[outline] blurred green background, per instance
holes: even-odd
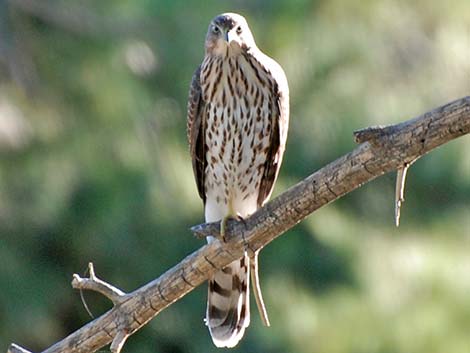
[[[90,321],[77,292],[71,289],[72,272],[83,273],[89,260],[94,262],[98,275],[128,292],[150,281],[203,244],[191,236],[188,227],[203,222],[203,209],[194,184],[185,133],[187,92],[192,73],[203,58],[203,39],[210,19],[221,12],[236,11],[246,16],[260,48],[282,64],[291,87],[291,124],[285,160],[275,195],[355,147],[351,131],[368,125],[398,123],[470,93],[470,4],[468,0],[434,1],[247,0],[227,1],[114,0],[110,1],[0,0],[0,352],[5,352],[10,341],[39,352]],[[410,170],[400,229],[393,225],[394,174],[384,176],[319,211],[264,249],[261,256],[261,280],[273,327],[263,328],[254,307],[251,326],[235,352],[398,353],[469,352],[470,342],[470,138],[464,137],[448,144],[419,160]],[[203,320],[207,290],[203,285],[166,310],[127,342],[123,352],[215,352]],[[104,313],[111,305],[98,295],[85,294],[93,313]]]

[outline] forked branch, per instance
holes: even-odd
[[[89,262],[88,268],[89,278],[83,278],[76,274],[73,275],[72,286],[73,288],[81,290],[89,290],[94,291],[100,293],[105,296],[112,301],[114,305],[116,305],[123,301],[126,294],[117,288],[98,278],[95,273],[93,264]]]
[[[161,311],[205,281],[212,272],[225,266],[236,259],[242,257],[247,246],[253,251],[260,249],[319,208],[333,201],[385,173],[400,169],[437,147],[451,140],[470,132],[470,97],[466,97],[445,105],[414,119],[392,126],[365,129],[355,133],[356,142],[362,143],[351,152],[339,158],[290,188],[243,222],[228,222],[226,231],[227,243],[215,241],[200,248],[158,278],[131,293],[116,297],[115,306],[109,311],[44,351],[42,353],[74,352],[78,353],[93,352],[112,342],[115,337],[119,338],[111,346],[117,353],[129,335],[133,334]],[[218,234],[220,225],[212,223],[192,227],[193,232],[199,235]],[[22,352],[21,347],[11,345],[10,352]]]

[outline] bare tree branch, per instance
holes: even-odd
[[[31,352],[15,344],[11,344],[7,352],[8,353],[31,353]]]
[[[94,352],[113,341],[112,347],[117,353],[128,336],[134,333],[160,312],[206,280],[212,272],[243,256],[245,250],[257,251],[316,210],[383,174],[403,167],[435,148],[451,140],[470,132],[470,97],[466,97],[445,105],[414,119],[393,126],[370,128],[355,132],[356,141],[361,143],[357,148],[314,173],[286,191],[243,222],[229,221],[226,230],[227,243],[215,241],[200,248],[158,278],[131,293],[124,295],[111,310],[47,349],[42,353],[73,352]],[[219,223],[210,223],[191,228],[195,234],[202,236],[219,233]],[[12,344],[10,352],[21,352],[20,347]]]
[[[89,278],[82,278],[77,274],[73,274],[72,287],[75,289],[84,290],[82,289],[91,290],[100,293],[105,296],[112,301],[114,305],[118,304],[123,301],[126,294],[117,288],[100,279],[95,275],[93,263],[89,263]]]
[[[404,197],[404,191],[406,179],[407,172],[409,168],[414,161],[410,161],[412,162],[407,162],[397,169],[396,185],[395,192],[395,225],[398,227],[400,223],[400,219],[401,207],[405,200]]]
[[[113,353],[120,353],[121,350],[127,339],[130,335],[126,330],[120,330],[122,331],[118,331],[112,342],[110,347],[110,351]]]

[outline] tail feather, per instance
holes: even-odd
[[[233,262],[223,269],[215,273],[213,277],[209,280],[208,299],[206,318],[206,322],[209,328],[214,344],[218,347],[234,347],[243,336],[245,329],[250,324],[249,299],[249,277],[250,259],[246,254],[242,259]]]

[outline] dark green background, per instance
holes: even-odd
[[[437,1],[339,1],[181,1],[131,0],[106,1],[0,0],[0,352],[5,352],[10,341],[39,352],[90,320],[70,282],[74,272],[83,273],[89,260],[94,262],[98,275],[128,292],[148,282],[203,244],[188,232],[189,226],[203,222],[203,212],[193,179],[185,134],[187,92],[191,75],[203,56],[203,40],[210,19],[221,12],[236,11],[246,16],[260,48],[284,66],[291,88],[291,121],[288,145],[275,195],[355,147],[351,131],[370,125],[398,123],[470,93],[470,4],[467,0]],[[233,352],[398,353],[469,352],[470,337],[470,139],[464,136],[425,156],[410,169],[400,229],[393,222],[394,174],[386,175],[322,209],[270,245],[261,254],[261,280],[273,327],[264,329],[255,310],[244,340]],[[178,301],[128,340],[123,352],[215,352],[203,320],[207,290],[205,284]],[[106,311],[111,305],[101,297],[87,292],[86,298],[95,315]]]

